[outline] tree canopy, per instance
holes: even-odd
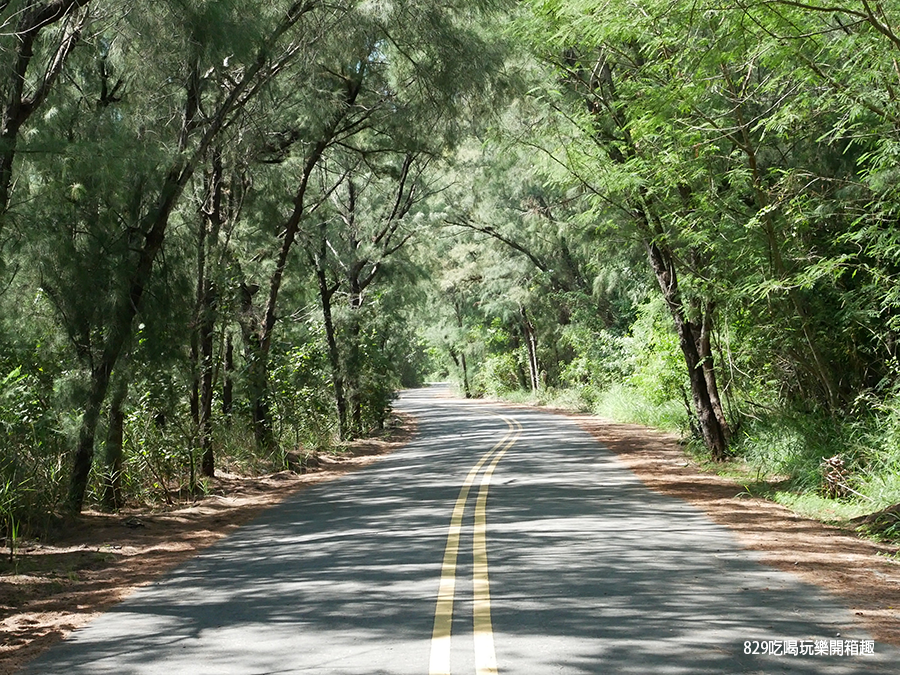
[[[843,448],[858,491],[900,460],[896,430],[900,316],[897,169],[900,125],[897,15],[893,8],[854,2],[555,1],[501,2],[235,2],[172,0],[138,8],[111,0],[0,3],[0,106],[0,421],[7,437],[0,459],[4,527],[59,507],[75,511],[200,490],[219,465],[286,467],[290,458],[367,434],[387,423],[394,391],[438,377],[456,379],[465,395],[561,396],[575,405],[681,428],[715,461],[738,453],[815,482],[821,459]]]

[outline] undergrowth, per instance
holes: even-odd
[[[672,400],[657,402],[647,400],[637,389],[621,384],[617,384],[603,390],[587,387],[547,388],[535,392],[520,390],[505,392],[497,397],[510,402],[543,406],[590,413],[619,422],[639,424],[667,431],[685,434],[689,426],[689,420],[683,403]]]

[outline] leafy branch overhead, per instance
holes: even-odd
[[[871,493],[897,463],[900,307],[898,40],[900,15],[888,4],[778,0],[734,3],[576,0],[405,2],[170,0],[138,6],[113,0],[0,1],[0,422],[10,439],[0,452],[6,531],[39,527],[37,514],[197,494],[218,470],[297,469],[315,453],[384,427],[396,389],[439,378],[458,381],[462,394],[564,399],[584,408],[679,429],[708,457],[721,461],[738,454],[805,487],[825,490],[824,457],[841,467],[841,495],[889,509],[900,495]]]

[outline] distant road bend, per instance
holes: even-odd
[[[762,566],[724,530],[688,504],[649,491],[626,467],[569,419],[543,412],[452,399],[444,386],[405,392],[396,406],[418,417],[419,435],[408,446],[355,473],[307,488],[158,582],[143,589],[33,662],[27,673],[146,675],[272,675],[308,673],[339,675],[585,674],[881,674],[896,673],[900,650],[871,641],[837,600],[789,575]]]

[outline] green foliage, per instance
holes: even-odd
[[[662,405],[669,401],[679,401],[685,398],[685,392],[689,391],[683,358],[678,344],[678,339],[671,327],[671,323],[661,299],[657,298],[641,306],[638,312],[638,317],[631,329],[632,335],[627,348],[623,352],[630,355],[632,365],[631,372],[624,381],[651,405]]]
[[[42,391],[40,378],[24,374],[20,365],[0,379],[0,430],[5,440],[0,449],[0,534],[5,537],[12,556],[17,537],[35,534],[43,529],[52,510],[64,489],[65,472],[64,467],[66,440],[59,431],[57,414],[50,406],[49,392]]]
[[[560,375],[561,384],[571,387],[583,387],[604,388],[622,380],[631,374],[634,364],[629,357],[630,339],[603,329],[596,331],[587,326],[572,322],[562,330],[561,344],[571,350],[573,357],[563,368]]]
[[[330,392],[321,384],[328,380],[327,366],[321,339],[288,349],[287,353],[273,355],[274,366],[270,371],[270,399],[273,404],[277,430],[281,440],[279,447],[300,449],[304,448],[317,449],[330,447],[336,424]]]
[[[520,389],[521,383],[518,374],[521,370],[521,364],[516,353],[506,353],[487,356],[482,362],[473,383],[473,391],[479,395],[498,396]]]
[[[840,454],[851,461],[856,457],[853,430],[827,414],[795,411],[783,409],[776,412],[771,412],[757,420],[749,419],[744,424],[734,450],[741,456],[760,474],[787,477],[792,487],[799,490],[816,491],[822,488],[822,462],[824,458]]]
[[[852,487],[879,505],[898,500],[900,269],[898,158],[894,9],[823,7],[815,11],[795,3],[721,4],[648,0],[627,4],[595,1],[306,3],[296,24],[282,23],[289,4],[173,0],[135,9],[96,8],[39,107],[17,131],[9,207],[0,216],[0,389],[0,502],[9,536],[40,521],[61,499],[73,452],[89,430],[98,449],[104,444],[111,387],[129,384],[121,485],[126,502],[168,498],[198,485],[203,449],[214,449],[220,466],[261,470],[282,466],[287,452],[328,446],[338,435],[360,435],[384,423],[397,387],[418,385],[432,371],[459,379],[467,393],[561,402],[626,420],[685,430],[692,393],[684,345],[709,346],[702,364],[713,369],[736,451],[762,473],[787,476],[798,489],[819,490],[823,458],[840,454],[852,469]],[[39,37],[25,90],[34,92],[65,31],[45,31]],[[6,35],[0,64],[4,101],[15,91],[15,36]],[[90,489],[98,497],[109,471],[94,466]]]

